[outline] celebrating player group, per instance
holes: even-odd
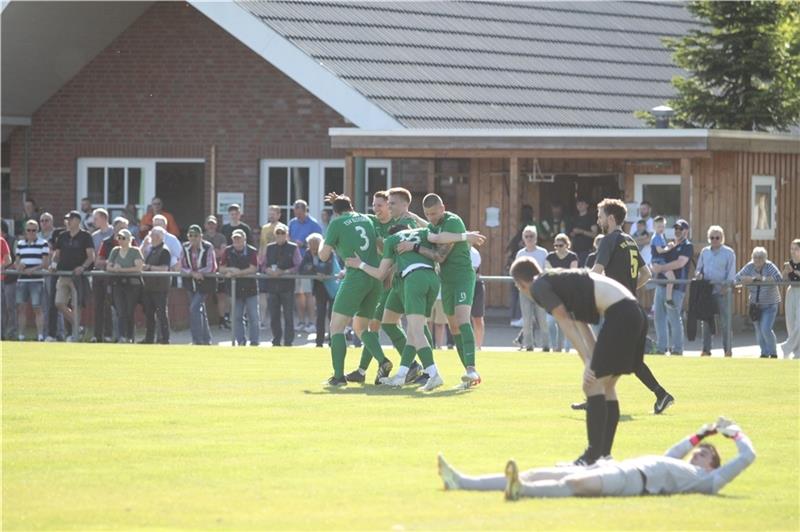
[[[480,384],[481,379],[475,367],[475,340],[470,318],[476,276],[470,260],[469,245],[482,245],[486,238],[477,232],[468,232],[460,216],[446,210],[441,198],[433,193],[423,198],[424,219],[410,212],[411,193],[402,187],[375,193],[373,200],[374,216],[355,212],[350,197],[333,193],[326,197],[336,217],[328,225],[323,246],[319,253],[321,260],[326,261],[334,251],[345,261],[346,272],[334,301],[330,326],[333,375],[326,383],[333,387],[346,386],[348,382],[363,383],[370,360],[374,357],[379,366],[374,383],[398,387],[412,383],[421,384],[422,391],[431,391],[443,385],[444,381],[434,361],[430,332],[426,325],[440,290],[443,305],[465,373],[461,378],[461,387],[468,388]],[[344,367],[347,347],[343,331],[352,318],[354,332],[361,338],[364,348],[358,368],[345,376]],[[390,377],[394,365],[383,352],[378,335],[380,329],[384,330],[401,357],[398,371]],[[400,318],[405,313],[408,329],[405,333],[400,326]]]

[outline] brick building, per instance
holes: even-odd
[[[777,261],[787,256],[787,237],[800,233],[800,222],[788,205],[798,204],[798,139],[779,135],[713,137],[712,133],[649,135],[633,111],[659,106],[674,94],[669,79],[679,74],[660,38],[681,36],[697,25],[680,3],[631,2],[563,3],[380,2],[13,2],[2,4],[2,42],[3,218],[19,216],[25,196],[57,214],[75,207],[84,195],[114,212],[133,202],[142,214],[152,196],[160,195],[183,229],[218,209],[219,203],[243,197],[245,221],[256,227],[265,220],[267,204],[290,205],[297,197],[309,200],[312,214],[319,215],[324,191],[345,189],[362,208],[373,191],[391,185],[407,186],[417,199],[434,190],[473,227],[489,232],[493,245],[484,249],[485,273],[503,274],[504,244],[517,227],[521,204],[531,204],[538,218],[557,199],[569,206],[578,193],[596,199],[610,194],[632,202],[649,198],[660,213],[689,218],[701,240],[707,223],[722,222],[741,259],[753,245],[766,245]],[[769,228],[753,230],[751,194],[771,195]],[[486,208],[499,208],[500,226],[486,226]],[[489,302],[500,306],[506,297],[500,288],[490,290]]]

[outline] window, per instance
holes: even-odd
[[[387,190],[392,187],[391,172],[391,160],[371,160],[367,159],[365,165],[365,184],[364,188],[365,200],[364,204],[366,211],[371,213],[372,197],[374,193],[383,190]]]
[[[774,240],[776,227],[776,181],[774,176],[752,176],[751,203],[751,239],[756,240]]]
[[[681,175],[635,175],[635,202],[649,201],[652,206],[652,217],[660,215],[665,217],[667,222],[665,234],[669,238],[673,237],[673,224],[680,218],[681,208]]]
[[[341,193],[344,188],[344,160],[262,160],[260,175],[260,224],[266,224],[268,205],[278,205],[281,209],[281,221],[286,224],[293,216],[292,208],[295,201],[301,199],[308,201],[310,215],[318,220],[324,207],[323,198],[325,193],[333,191]]]
[[[205,162],[201,159],[184,160],[168,159],[125,159],[109,158],[105,159],[87,158],[79,158],[78,163],[78,175],[76,209],[80,207],[80,201],[84,196],[90,199],[94,208],[102,207],[107,209],[111,218],[122,215],[126,205],[131,204],[136,206],[138,219],[144,214],[152,197],[156,195],[156,167],[159,162],[192,163]]]

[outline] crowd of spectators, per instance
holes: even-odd
[[[644,201],[639,205],[638,218],[625,223],[624,230],[634,238],[641,257],[659,283],[648,283],[645,289],[653,295],[639,299],[653,300],[649,312],[654,324],[655,338],[651,351],[655,354],[683,355],[686,334],[684,315],[688,300],[685,296],[690,289],[706,295],[697,305],[710,310],[710,316],[699,320],[702,331],[702,356],[711,356],[713,333],[719,329],[724,357],[732,356],[729,295],[733,283],[746,286],[749,296],[749,312],[762,358],[777,358],[778,352],[774,325],[781,301],[781,287],[763,285],[764,281],[800,280],[800,240],[793,240],[791,247],[791,259],[780,268],[769,260],[763,247],[753,248],[751,260],[737,271],[736,255],[732,248],[725,244],[725,231],[720,225],[712,225],[706,230],[707,245],[696,255],[687,220],[677,219],[672,225],[673,236],[667,237],[668,222],[664,216],[654,215],[651,203]],[[538,223],[530,206],[523,206],[521,230],[508,243],[508,265],[521,255],[533,258],[542,269],[592,267],[595,262],[595,253],[603,236],[598,229],[596,212],[586,198],[578,198],[575,205],[576,216],[570,221],[560,203],[553,203],[549,216]],[[519,298],[512,287],[511,326],[522,328],[514,341],[520,349],[532,351],[536,346],[544,350],[569,350],[570,346],[556,322],[540,307],[526,298]],[[788,338],[782,345],[784,357],[800,357],[800,290],[790,286],[786,293],[786,319]],[[671,281],[692,279],[692,283]]]
[[[298,335],[313,335],[317,347],[327,343],[326,328],[343,268],[337,257],[322,262],[318,253],[331,213],[325,210],[319,222],[310,215],[305,200],[295,201],[292,218],[283,224],[281,207],[269,206],[267,223],[260,228],[258,241],[251,227],[241,220],[241,206],[233,204],[227,209],[228,222],[220,227],[216,215],[206,217],[204,227],[189,225],[182,243],[180,229],[160,198],[155,197],[139,220],[136,205],[129,205],[112,221],[104,208],[93,209],[88,197],[63,217],[64,225],[56,227],[52,213],[42,212],[31,198],[24,203],[23,217],[14,224],[15,238],[9,237],[9,227],[3,222],[2,331],[4,339],[26,340],[28,305],[33,309],[36,341],[135,342],[135,310],[141,306],[146,329],[140,343],[170,343],[169,294],[172,287],[182,287],[187,293],[192,344],[208,345],[213,342],[208,305],[215,303],[220,328],[232,331],[235,345],[260,345],[263,328],[271,329],[273,345],[292,346]],[[791,243],[791,259],[780,267],[769,260],[766,249],[756,246],[749,262],[737,271],[736,254],[725,242],[725,229],[715,224],[707,229],[707,244],[696,256],[688,222],[679,218],[672,226],[673,236],[667,237],[667,219],[654,213],[648,201],[640,204],[637,218],[623,228],[632,236],[654,277],[668,282],[649,286],[655,334],[653,353],[683,354],[685,331],[683,313],[689,284],[668,281],[692,279],[709,282],[707,298],[719,320],[700,319],[704,356],[711,355],[713,332],[719,328],[724,356],[732,356],[728,296],[732,281],[748,288],[749,311],[762,357],[778,357],[774,324],[781,302],[781,288],[764,285],[763,281],[800,280],[800,239]],[[522,227],[508,245],[509,263],[521,256],[531,256],[543,269],[592,267],[600,238],[596,212],[588,198],[577,198],[574,217],[568,217],[562,204],[554,202],[547,217],[537,223],[531,206],[522,206]],[[521,349],[569,350],[571,346],[556,322],[539,306],[515,293],[512,299],[512,325],[522,328],[516,340]],[[800,357],[800,289],[790,287],[786,292],[786,320],[789,337],[782,346],[785,356]],[[479,346],[482,341],[484,308],[483,283],[478,274],[472,318]],[[442,347],[453,343],[446,325],[434,312],[430,325],[436,345]],[[91,335],[79,324],[76,315],[90,300],[94,309]],[[141,275],[146,272],[180,272],[181,278]],[[481,254],[472,249],[473,266],[478,273]],[[89,270],[112,272],[113,276],[82,275]],[[58,270],[72,275],[45,276],[42,270]],[[236,293],[234,308],[230,308],[234,276]],[[319,277],[295,279],[296,274]],[[254,273],[264,274],[260,279],[249,278]],[[219,272],[224,278],[207,276]]]

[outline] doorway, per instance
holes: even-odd
[[[190,225],[197,224],[202,227],[206,216],[204,209],[204,182],[205,163],[199,162],[156,162],[155,181],[156,196],[161,197],[165,210],[173,215],[179,227],[182,238]]]
[[[567,218],[573,218],[577,213],[575,205],[577,197],[586,198],[590,204],[590,210],[595,210],[597,204],[604,198],[623,198],[623,191],[620,185],[620,176],[616,174],[556,174],[552,183],[539,183],[539,208],[538,212],[541,218],[550,217],[551,207],[554,203],[560,203],[564,209],[564,213]]]

